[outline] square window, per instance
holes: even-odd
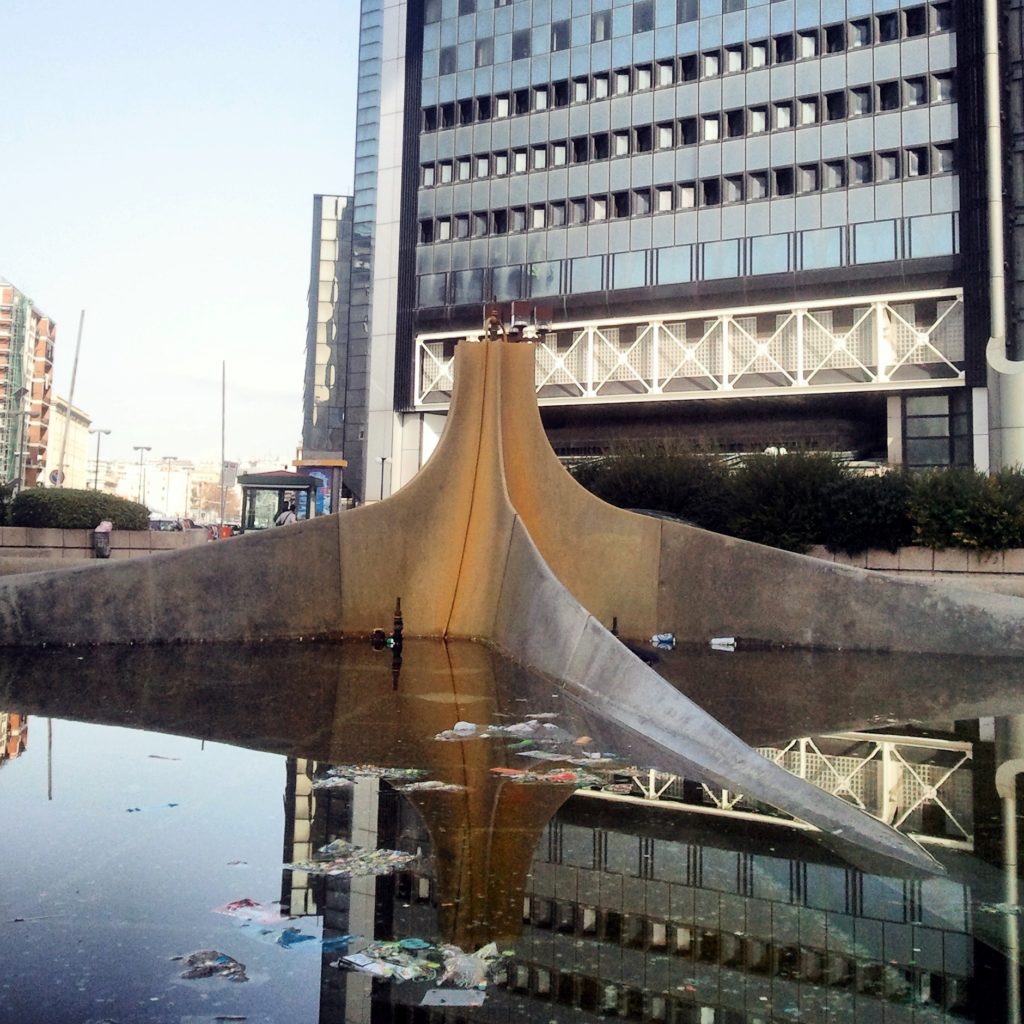
[[[491,97],[480,97],[477,101],[477,121],[484,121],[490,120],[492,113]]]
[[[533,105],[533,109],[537,111],[541,111],[548,108],[548,91],[546,87],[534,88]]]
[[[872,97],[870,87],[858,87],[850,90],[849,99],[849,113],[851,117],[870,114],[872,110]]]
[[[774,182],[774,194],[777,196],[788,196],[794,194],[794,174],[792,168],[784,167],[773,170]]]
[[[502,176],[508,174],[509,168],[509,158],[507,152],[499,152],[494,154],[494,171],[495,175]]]
[[[794,58],[794,42],[792,34],[787,34],[774,37],[773,42],[773,62],[776,64],[791,62]]]
[[[832,189],[844,187],[846,183],[846,173],[845,162],[841,160],[826,161],[824,165],[823,186],[826,189]]]
[[[514,150],[512,155],[513,159],[512,168],[514,172],[525,172],[527,169],[527,154],[525,150]]]
[[[441,183],[450,183],[453,179],[453,165],[451,161],[442,161],[439,165],[439,175]]]
[[[472,99],[466,99],[458,101],[458,120],[460,125],[465,125],[472,124],[474,119],[474,105]]]
[[[923,77],[905,79],[905,90],[906,102],[908,106],[915,106],[927,104],[928,100],[927,79]]]
[[[589,80],[585,77],[573,79],[573,102],[586,102],[589,98]]]
[[[615,72],[613,77],[615,94],[620,95],[627,94],[630,90],[630,73],[629,69],[620,69]]]
[[[434,223],[430,220],[422,220],[419,225],[419,242],[427,244],[433,242],[434,236]]]
[[[506,94],[504,95],[499,95],[495,97],[495,116],[498,118],[504,118],[509,116],[510,112],[510,97]]]
[[[528,58],[531,54],[531,33],[529,29],[526,29],[513,32],[512,37],[512,59],[515,60]]]
[[[571,35],[570,29],[571,25],[569,19],[565,19],[552,23],[551,28],[551,44],[550,49],[553,51],[559,51],[568,49],[570,45]]]
[[[593,92],[594,98],[599,99],[609,96],[609,79],[606,72],[601,74],[595,74],[593,78]]]
[[[562,80],[552,84],[552,99],[554,107],[559,108],[569,105],[569,82]]]
[[[532,159],[532,167],[535,169],[544,169],[547,165],[547,150],[546,146],[541,145],[533,147],[531,151]]]
[[[593,158],[599,160],[604,159],[608,159],[610,154],[610,143],[608,133],[602,133],[593,136]]]
[[[742,175],[728,176],[724,179],[724,202],[730,203],[742,202],[744,197],[744,181]]]
[[[620,156],[628,155],[630,151],[629,142],[629,136],[628,132],[615,132],[613,135],[613,155]]]
[[[591,220],[598,221],[602,221],[607,220],[608,214],[608,208],[607,197],[597,197],[591,198]]]
[[[934,32],[948,32],[954,30],[953,6],[951,2],[941,2],[932,4]]]
[[[635,69],[636,81],[636,90],[642,90],[650,89],[653,83],[652,70],[651,65],[640,65]]]
[[[437,108],[431,107],[423,109],[423,130],[427,132],[436,131],[438,124],[438,119]]]
[[[508,230],[508,214],[506,210],[495,210],[492,215],[492,234],[505,234]]]
[[[657,125],[656,130],[656,143],[658,149],[672,149],[674,146],[674,128],[673,123],[670,122]]]
[[[656,82],[658,86],[664,86],[673,84],[675,80],[675,63],[673,60],[657,61],[656,68]]]
[[[435,182],[435,168],[433,164],[421,166],[421,184],[426,187],[433,186]]]
[[[825,95],[825,100],[826,118],[830,121],[842,119],[846,116],[846,95],[844,91],[837,91]]]
[[[791,102],[788,101],[774,104],[774,119],[775,127],[779,129],[785,129],[793,126],[793,108]]]
[[[513,112],[518,115],[530,113],[530,91],[527,89],[518,89],[513,94]]]
[[[677,0],[677,21],[680,23],[685,23],[697,20],[699,13],[698,4],[698,0]]]
[[[692,145],[697,143],[697,123],[696,118],[690,117],[679,120],[679,140],[681,145]]]
[[[797,185],[799,193],[807,193],[819,191],[819,171],[818,167],[815,163],[814,165],[806,165],[798,167],[797,176]]]
[[[846,35],[845,24],[841,24],[825,26],[825,51],[829,54],[844,52],[846,45]]]
[[[651,211],[651,194],[650,189],[642,189],[634,191],[632,199],[634,214],[639,215],[649,214]]]
[[[633,5],[633,34],[652,31],[655,26],[654,4],[653,0],[637,0]]]
[[[878,42],[883,43],[897,41],[900,33],[899,12],[890,12],[877,15]]]
[[[717,51],[702,54],[702,77],[707,78],[717,77],[720,73],[721,59],[721,54]]]
[[[546,207],[543,205],[536,205],[531,207],[531,228],[542,228],[546,226]]]
[[[595,12],[592,16],[591,42],[599,42],[607,40],[611,38],[611,10]]]
[[[702,136],[705,141],[714,141],[720,139],[720,124],[718,115],[706,115],[701,118],[702,124]]]
[[[456,69],[456,46],[443,46],[439,52],[439,75],[455,74]]]
[[[951,74],[936,74],[933,78],[933,92],[932,97],[934,102],[954,102],[956,98],[954,76]]]
[[[927,147],[914,147],[906,149],[905,158],[906,173],[908,177],[926,176],[929,172],[929,152]]]
[[[552,143],[551,150],[552,166],[564,166],[568,163],[567,156],[567,144],[563,141]]]
[[[850,158],[850,182],[855,185],[860,184],[866,184],[872,182],[873,178],[873,174],[872,159],[870,155],[858,155]]]
[[[818,35],[815,30],[798,32],[797,39],[798,57],[802,59],[814,57],[818,55]]]
[[[455,105],[452,103],[446,103],[441,105],[439,109],[440,117],[440,122],[441,128],[450,128],[455,126]]]
[[[493,65],[493,38],[486,38],[477,41],[475,49],[475,67],[487,67]]]
[[[899,109],[900,105],[900,85],[898,81],[878,83],[878,109],[881,111],[887,111]]]
[[[460,239],[469,237],[469,219],[467,215],[459,215],[454,218],[454,233],[455,237]]]
[[[587,217],[587,201],[584,199],[571,199],[569,209],[571,224],[581,224],[586,223]]]
[[[589,139],[585,136],[573,138],[571,145],[572,145],[572,159],[573,163],[581,163],[586,162],[589,158]]]
[[[656,207],[658,212],[664,212],[671,211],[674,207],[673,201],[674,197],[674,191],[672,186],[658,186],[655,191],[655,195]]]
[[[438,219],[437,226],[437,239],[443,241],[451,239],[451,221],[447,218]]]
[[[424,5],[424,22],[427,24],[435,23],[441,20],[441,0],[425,0]]]
[[[698,60],[696,54],[688,54],[680,57],[680,67],[681,81],[688,82],[697,80],[699,68]]]
[[[747,196],[749,200],[754,200],[767,198],[769,190],[768,181],[768,175],[767,171],[756,171],[748,174],[747,189]]]
[[[490,170],[490,159],[488,155],[478,155],[476,158],[476,177],[481,178],[489,176]]]
[[[870,46],[872,41],[871,23],[870,19],[859,19],[851,22],[849,27],[848,40],[848,45],[850,49]]]
[[[885,152],[879,153],[877,159],[877,181],[889,181],[899,179],[899,153],[894,151]]]
[[[726,73],[735,73],[743,70],[744,66],[744,52],[742,46],[733,46],[725,48],[725,69]]]
[[[691,182],[680,184],[678,195],[678,207],[681,209],[691,209],[696,207],[696,185]]]
[[[721,204],[721,183],[720,178],[715,178],[703,179],[701,182],[701,201],[703,206],[716,206]]]
[[[744,109],[740,108],[731,111],[727,111],[725,115],[726,127],[726,137],[733,138],[742,137],[745,132],[745,114]]]
[[[653,131],[650,125],[637,126],[634,132],[634,140],[635,152],[650,152],[653,148]]]
[[[551,226],[563,226],[566,222],[566,204],[562,201],[550,203],[549,214],[549,222]]]
[[[928,9],[923,5],[917,7],[909,8],[904,11],[905,27],[905,31],[908,38],[927,34],[928,30]]]
[[[524,231],[526,228],[526,212],[525,208],[518,207],[511,210],[511,230],[515,232]]]
[[[457,179],[460,181],[468,181],[471,177],[471,163],[469,158],[460,158],[457,162]]]
[[[612,207],[614,217],[619,218],[629,217],[631,212],[630,201],[630,194],[627,192],[618,192],[612,194]]]
[[[937,174],[952,173],[955,171],[955,156],[953,147],[949,145],[934,146],[933,173]]]
[[[751,134],[765,133],[768,129],[768,114],[767,107],[750,107],[749,130]]]
[[[806,98],[798,100],[798,116],[800,125],[808,125],[817,123],[818,119],[818,102],[817,98]]]
[[[760,40],[749,44],[748,51],[748,67],[752,69],[759,68],[767,66],[768,60],[768,45],[766,40]]]

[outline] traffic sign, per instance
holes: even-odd
[[[51,484],[58,485],[62,484],[65,478],[63,472],[59,469],[55,469],[50,472],[49,477]]]

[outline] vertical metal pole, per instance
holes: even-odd
[[[64,470],[67,442],[69,432],[71,411],[73,401],[81,341],[82,337],[85,312],[83,308],[80,314],[69,394],[67,399],[64,426],[58,470],[58,486],[63,487],[65,476]]]
[[[220,526],[223,527],[225,519],[226,472],[225,463],[225,436],[226,408],[226,361],[222,360],[222,391],[221,414],[221,468],[220,491]]]

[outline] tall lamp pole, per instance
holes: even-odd
[[[111,433],[111,429],[99,428],[90,428],[88,432],[91,434],[96,434],[96,457],[94,475],[94,491],[98,490],[98,481],[100,454],[100,444],[102,435]]]
[[[133,446],[133,450],[139,451],[139,475],[138,498],[138,503],[143,504],[145,492],[144,477],[145,470],[144,467],[144,453],[148,452],[152,450],[151,446],[146,446],[141,445],[137,446]]]

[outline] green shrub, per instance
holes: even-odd
[[[138,503],[99,491],[72,489],[31,488],[20,492],[12,503],[10,513],[11,525],[41,528],[94,529],[102,520],[109,520],[116,530],[147,530],[149,525],[148,508]]]
[[[935,549],[958,547],[987,551],[1018,547],[1024,542],[1024,486],[1019,471],[1004,471],[992,476],[970,468],[952,467],[931,470],[915,478],[910,505],[915,543]]]
[[[796,451],[783,456],[757,455],[747,458],[733,475],[733,509],[728,531],[739,538],[798,552],[806,552],[810,546],[823,540],[833,492],[840,486],[846,471],[842,463],[832,455]]]
[[[914,534],[910,511],[910,499],[914,482],[908,473],[898,470],[875,476],[866,476],[851,472],[845,473],[830,493],[822,540],[829,551],[856,555],[873,547],[893,552],[912,543]]]
[[[602,458],[580,462],[570,467],[570,471],[581,484],[597,496],[618,507],[655,510],[675,515],[703,528],[721,531],[729,517],[730,492],[728,467],[717,457],[670,449],[663,446],[650,445],[632,447]]]

